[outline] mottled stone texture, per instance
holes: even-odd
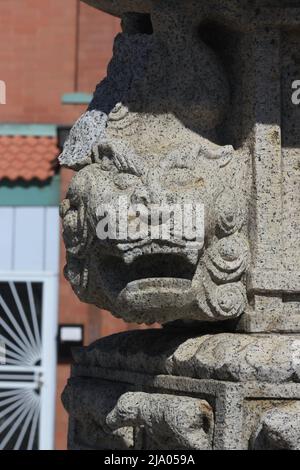
[[[69,448],[74,449],[216,449],[299,449],[300,417],[300,383],[299,340],[293,336],[257,335],[221,334],[190,337],[176,336],[172,328],[161,330],[138,331],[118,334],[100,340],[88,347],[77,350],[71,378],[64,392],[63,401],[70,414]]]
[[[300,346],[297,334],[300,330],[300,211],[299,186],[300,108],[292,103],[292,81],[299,80],[300,8],[296,2],[273,0],[247,1],[197,0],[86,0],[89,4],[122,18],[123,32],[117,36],[106,79],[98,85],[90,107],[74,126],[60,158],[61,164],[77,170],[61,208],[67,257],[65,274],[80,300],[108,309],[127,321],[165,324],[162,331],[137,332],[109,337],[75,353],[73,376],[64,394],[64,403],[70,414],[70,448],[158,449],[300,449]],[[155,237],[148,231],[141,236],[126,235],[118,239],[99,240],[97,229],[106,216],[98,209],[105,204],[119,212],[119,199],[126,196],[129,210],[140,204],[148,211],[153,205],[181,207],[198,202],[204,206],[204,231],[201,241],[185,236],[179,240],[174,227],[171,239]],[[156,224],[162,229],[165,223],[162,218]],[[116,230],[122,229],[118,218]]]

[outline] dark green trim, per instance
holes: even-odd
[[[76,92],[72,92],[74,93],[66,93],[62,96],[61,100],[62,104],[71,104],[76,105],[89,104],[93,98],[93,95],[88,93]]]
[[[26,124],[4,123],[0,123],[0,136],[24,136],[47,137],[56,137],[57,133],[57,125],[53,124]]]
[[[20,181],[15,183],[0,181],[0,206],[58,206],[60,201],[60,175],[56,175],[44,183],[38,182],[27,183]]]

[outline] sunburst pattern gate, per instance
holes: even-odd
[[[55,276],[38,276],[34,278],[25,276],[18,278],[14,275],[13,279],[0,281],[0,341],[1,345],[0,366],[0,450],[28,450],[49,449],[53,448],[54,405],[55,383],[55,338],[56,326],[55,305],[57,292]]]

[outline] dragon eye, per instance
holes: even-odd
[[[104,171],[110,171],[113,167],[113,162],[111,158],[104,156],[101,162],[101,169]]]
[[[140,179],[136,176],[131,174],[124,173],[120,173],[114,176],[114,183],[119,189],[124,190],[125,190],[134,186],[139,180]]]

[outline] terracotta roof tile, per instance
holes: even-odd
[[[55,169],[56,159],[58,155],[57,139],[53,137],[9,136],[0,136],[0,179],[8,179],[12,181],[19,179],[29,181],[33,179],[38,179],[44,181],[55,174]]]

